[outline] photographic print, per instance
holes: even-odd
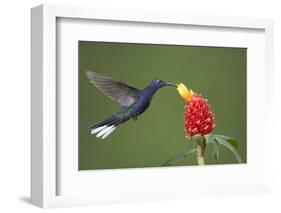
[[[247,155],[246,124],[246,82],[247,48],[189,46],[184,45],[142,44],[109,42],[79,41],[79,113],[79,163],[79,170],[135,168],[173,166],[229,164],[246,163]]]

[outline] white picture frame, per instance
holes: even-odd
[[[224,17],[166,13],[156,13],[144,11],[129,11],[66,6],[42,5],[31,9],[31,38],[32,44],[31,48],[32,60],[32,110],[31,127],[32,131],[31,152],[31,199],[32,203],[43,208],[52,207],[70,206],[133,201],[174,199],[201,196],[211,196],[216,195],[220,196],[237,194],[235,195],[271,192],[272,166],[270,162],[270,153],[273,128],[266,127],[266,137],[260,139],[250,136],[249,140],[255,140],[258,145],[258,140],[265,140],[264,145],[267,151],[262,157],[263,165],[259,167],[254,162],[258,157],[253,157],[247,166],[239,165],[224,167],[189,168],[195,174],[194,179],[206,175],[213,176],[215,171],[223,176],[222,168],[227,173],[233,171],[245,174],[245,180],[240,180],[236,183],[221,182],[216,185],[205,184],[191,188],[189,184],[181,185],[185,181],[176,177],[180,175],[186,175],[185,171],[188,167],[152,169],[106,171],[93,176],[84,172],[82,179],[72,176],[71,170],[75,170],[75,166],[69,165],[70,169],[68,174],[70,182],[65,185],[69,192],[74,191],[79,193],[60,193],[60,187],[67,181],[59,176],[65,166],[58,150],[57,120],[58,116],[58,89],[60,82],[57,78],[58,61],[58,23],[59,19],[94,20],[109,21],[119,23],[116,27],[125,23],[142,23],[143,26],[153,24],[160,28],[164,26],[192,26],[211,29],[219,29],[230,32],[236,30],[261,32],[262,36],[255,41],[260,43],[259,67],[251,66],[250,70],[257,69],[256,77],[253,81],[254,72],[248,76],[249,89],[248,96],[248,106],[253,112],[248,114],[248,129],[253,132],[261,129],[255,129],[255,113],[266,108],[268,113],[262,117],[267,124],[271,122],[273,110],[272,105],[274,97],[270,93],[273,89],[272,81],[274,77],[273,68],[273,21],[269,19],[246,18],[236,17]],[[111,177],[118,178],[126,176],[141,177],[144,181],[137,186],[134,182],[130,182],[126,179],[118,184],[119,188],[112,190],[113,185],[109,183]],[[86,193],[86,189],[78,190],[84,186],[73,180],[81,182],[91,180],[95,177],[102,189],[93,184],[91,190],[96,190],[96,195]],[[259,95],[266,98],[266,102],[254,110],[254,103],[259,100],[254,94],[254,88],[260,88]],[[146,187],[145,182],[153,179],[162,179],[158,185]],[[218,46],[220,41],[214,42],[201,40],[199,44]],[[263,174],[261,178],[256,178],[250,185],[250,180],[253,176]],[[257,147],[255,153],[261,153],[261,146]],[[238,40],[236,44],[230,41],[229,45],[241,45]],[[251,156],[256,156],[253,151],[249,150]],[[234,33],[231,39],[239,35]],[[167,180],[172,181],[167,187]],[[72,156],[68,152],[65,156]],[[127,41],[125,36],[122,41]],[[253,47],[257,44],[252,42]],[[170,38],[172,43],[174,38]],[[169,179],[165,178],[169,174]],[[172,183],[178,182],[178,185]]]

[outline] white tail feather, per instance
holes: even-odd
[[[108,127],[107,127],[100,131],[96,136],[98,138],[102,136],[112,129],[114,126],[113,125]]]
[[[107,125],[103,125],[105,126],[98,127],[94,129],[91,130],[91,134],[95,134],[99,132],[105,128],[107,127]]]
[[[104,139],[113,132],[116,128],[114,125],[113,128],[109,130],[103,135],[101,139]]]

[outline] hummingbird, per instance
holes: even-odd
[[[152,99],[155,93],[161,88],[167,86],[178,87],[174,84],[165,82],[159,79],[155,79],[151,80],[149,84],[143,89],[138,89],[116,80],[110,77],[105,76],[96,72],[90,71],[86,71],[86,75],[89,80],[99,91],[112,100],[117,102],[120,106],[120,110],[114,113],[109,117],[102,121],[96,123],[90,126],[89,129],[91,134],[96,134],[96,137],[99,138],[104,139],[112,133],[117,127],[119,125],[126,122],[131,119],[136,120],[143,113],[149,108]]]

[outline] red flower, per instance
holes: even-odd
[[[203,135],[207,134],[211,132],[215,126],[214,121],[214,116],[210,109],[210,107],[207,102],[207,100],[203,98],[198,94],[194,93],[193,91],[188,89],[184,84],[179,84],[178,86],[178,90],[180,94],[184,99],[186,102],[185,110],[184,111],[184,124],[186,132],[189,137],[191,137],[197,134]]]
[[[187,134],[192,137],[194,135],[198,134],[203,135],[207,134],[211,132],[215,126],[214,121],[214,116],[210,109],[209,105],[208,105],[206,100],[199,95],[197,94],[193,94],[191,98],[186,104],[184,112],[184,121],[185,129]]]

